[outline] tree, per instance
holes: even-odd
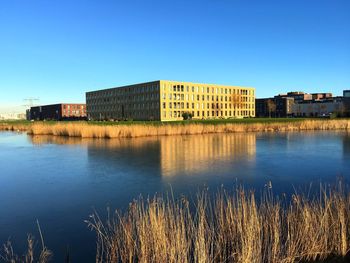
[[[188,112],[185,112],[182,114],[183,120],[188,120],[192,119],[192,113]]]
[[[271,115],[273,111],[274,115],[276,115],[276,102],[272,99],[268,99],[267,102],[267,109],[269,114],[269,118],[271,118]]]

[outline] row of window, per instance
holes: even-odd
[[[120,96],[112,97],[92,98],[87,98],[87,103],[90,104],[103,104],[112,102],[113,103],[119,103],[133,101],[145,101],[158,100],[159,98],[159,94],[157,93],[150,93],[148,94],[142,94],[131,96]]]
[[[239,116],[246,117],[250,117],[254,116],[254,111],[243,110],[241,111],[192,111],[191,113],[193,117],[209,118],[210,117],[234,117]],[[181,118],[184,111],[163,111],[162,113],[162,117],[165,118]]]
[[[85,110],[80,110],[82,111],[78,110],[63,110],[63,115],[72,115],[70,114],[75,115],[85,114],[86,113]]]
[[[254,97],[247,97],[238,95],[226,96],[202,95],[196,94],[198,95],[190,94],[179,94],[175,93],[171,94],[171,92],[168,96],[169,100],[183,100],[185,101],[192,100],[190,101],[199,100],[205,101],[204,100],[208,101],[212,100],[213,101],[220,101],[224,101],[243,102],[253,102],[255,101]],[[167,99],[166,93],[162,95],[163,100]]]
[[[104,111],[115,110],[130,109],[159,109],[159,102],[152,102],[150,103],[143,103],[123,104],[112,104],[108,105],[104,104],[100,105],[89,105],[88,108],[89,111],[97,111],[101,110]]]
[[[163,93],[170,92],[168,93],[175,92],[193,92],[212,93],[219,94],[217,93],[225,94],[229,94],[250,95],[254,96],[254,90],[241,89],[235,88],[219,88],[199,86],[191,86],[191,87],[187,85],[186,86],[182,85],[176,85],[168,84],[170,85],[163,84]]]
[[[90,113],[88,114],[89,118],[96,119],[108,119],[127,118],[142,118],[146,119],[159,118],[159,113],[158,111],[150,110],[143,110],[141,111],[127,111],[123,113],[121,112],[100,112]]]
[[[107,97],[116,96],[124,94],[136,94],[154,92],[159,91],[159,86],[157,85],[147,85],[145,86],[134,86],[126,88],[116,88],[108,90],[102,91],[91,92],[87,93],[87,97],[92,98],[96,98]]]
[[[167,109],[167,105],[171,110],[172,108],[177,109],[201,109],[211,109],[224,109],[222,108],[229,109],[252,109],[254,108],[253,104],[237,104],[237,105],[229,103],[197,103],[171,102],[167,103],[163,102],[162,105],[162,109]]]
[[[84,110],[85,106],[83,105],[63,105],[63,109],[69,109],[67,110],[73,109],[71,110],[75,109],[74,110],[80,109]]]

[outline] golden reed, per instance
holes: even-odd
[[[131,138],[147,136],[187,135],[201,134],[220,133],[251,132],[267,132],[290,131],[317,130],[350,130],[350,120],[306,120],[304,121],[282,122],[250,123],[237,123],[215,124],[204,123],[168,124],[153,125],[141,124],[119,125],[95,125],[81,122],[73,123],[58,123],[54,124],[36,123],[27,127],[28,133],[34,135],[46,135],[65,136],[87,138]]]
[[[124,214],[117,212],[109,213],[106,222],[100,218],[97,213],[93,214],[87,222],[92,230],[96,232],[97,238],[97,249],[96,262],[107,262],[111,263],[124,262],[152,262],[156,263],[169,262],[177,263],[202,262],[273,263],[314,262],[349,262],[350,238],[350,195],[338,190],[333,191],[322,189],[318,197],[311,200],[302,195],[295,194],[289,202],[274,198],[272,194],[266,193],[261,201],[257,202],[253,191],[249,192],[239,189],[233,194],[228,194],[223,191],[212,197],[205,192],[198,195],[194,203],[194,212],[186,198],[176,201],[172,198],[165,198],[157,197],[145,200],[139,199],[130,204],[128,211]]]

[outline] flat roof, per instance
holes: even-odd
[[[88,91],[85,93],[90,93],[98,91],[105,91],[120,88],[125,88],[137,85],[142,85],[155,83],[164,81],[165,82],[170,82],[182,84],[186,83],[194,85],[202,85],[215,86],[230,87],[234,87],[250,89],[256,89],[253,87],[245,86],[231,85],[217,84],[203,83],[184,81],[168,80],[160,79],[162,80],[157,80],[145,82],[143,82],[131,84],[109,88],[100,89],[96,90]]]

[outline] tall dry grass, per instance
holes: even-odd
[[[0,123],[0,131],[16,131],[21,132],[28,131],[30,127],[30,124],[26,125],[27,124],[22,124],[14,123],[8,122],[10,123]]]
[[[28,127],[28,133],[34,135],[47,135],[64,136],[88,138],[130,138],[146,136],[182,135],[206,134],[215,133],[255,132],[263,132],[292,131],[315,130],[350,130],[350,120],[304,120],[306,121],[282,122],[252,123],[201,124],[203,123],[186,124],[184,125],[175,124],[155,125],[136,124],[128,125],[93,125],[85,123],[59,123],[55,124],[35,123]]]
[[[11,242],[7,241],[2,247],[0,251],[0,262],[17,263],[35,263],[33,262],[42,263],[46,263],[50,261],[52,253],[45,245],[44,240],[39,223],[37,220],[38,232],[39,230],[41,245],[41,250],[36,249],[36,243],[35,239],[32,235],[28,235],[27,240],[27,247],[26,251],[23,255],[19,255],[15,253]]]
[[[229,262],[256,263],[269,262],[294,262],[333,259],[337,257],[345,261],[344,257],[349,253],[350,245],[350,194],[345,194],[340,188],[336,190],[322,188],[318,197],[313,199],[297,194],[293,195],[291,201],[281,200],[267,192],[258,203],[253,191],[246,191],[242,189],[237,189],[234,195],[223,191],[217,194],[214,198],[205,192],[198,195],[193,210],[186,197],[176,201],[172,198],[139,199],[133,202],[125,214],[116,213],[108,213],[108,218],[105,223],[96,212],[87,223],[97,234],[97,247],[96,262]]]

